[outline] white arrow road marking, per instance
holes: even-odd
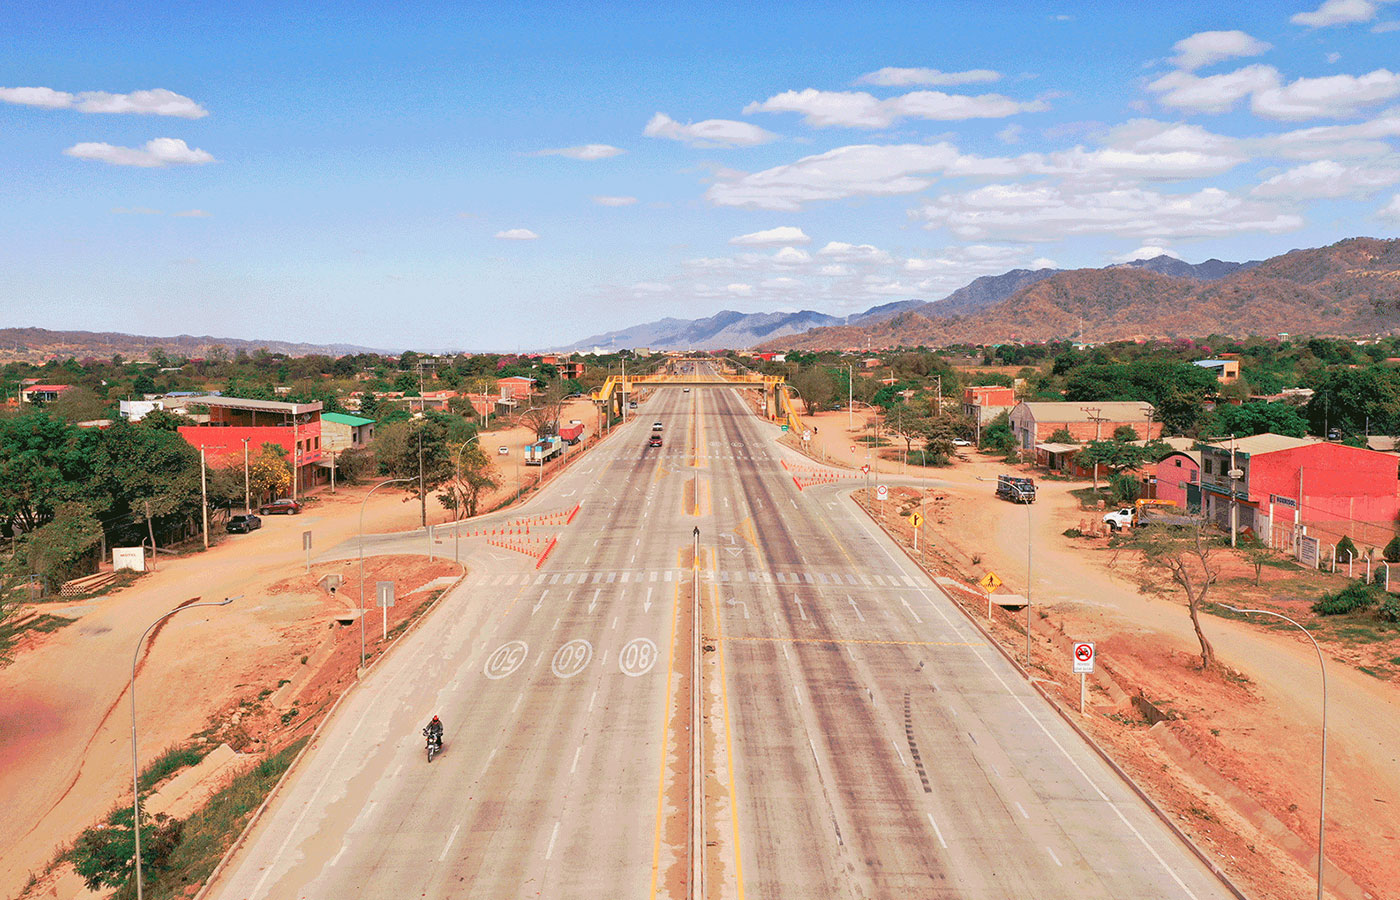
[[[539,611],[542,607],[544,600],[548,593],[547,588],[541,595],[539,599],[532,609],[532,616]]]
[[[922,624],[922,620],[914,610],[907,600],[901,597],[901,602],[905,607],[917,623]]]
[[[807,620],[804,609],[801,602],[800,598],[794,596],[794,600],[799,610],[800,617],[803,621]]]
[[[649,612],[652,601],[651,602],[652,588],[648,587],[644,601],[644,612]]]
[[[588,612],[591,614],[594,610],[598,602],[598,599],[601,589],[597,589],[588,607]]]
[[[848,595],[848,600],[853,609],[862,623],[866,621],[853,598]]]

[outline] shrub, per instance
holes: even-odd
[[[1064,536],[1072,538],[1078,538],[1083,537],[1083,533],[1078,527],[1072,527],[1066,529],[1063,533]]]
[[[1349,560],[1354,560],[1360,558],[1360,554],[1356,546],[1349,536],[1343,536],[1337,544],[1335,549],[1337,562],[1341,564]]]
[[[1049,443],[1054,443],[1075,444],[1079,443],[1067,428],[1061,427],[1052,432],[1049,438]]]
[[[1393,596],[1388,596],[1382,602],[1377,612],[1378,617],[1385,622],[1396,624],[1400,624],[1400,598]]]
[[[134,839],[131,807],[126,807],[112,811],[105,823],[85,830],[78,839],[69,855],[77,872],[84,880],[90,890],[99,890],[103,887],[120,887],[128,881],[133,871]],[[163,869],[172,852],[179,843],[182,833],[182,822],[158,814],[142,828],[142,862],[144,871],[157,871]]]
[[[1314,613],[1325,616],[1348,614],[1370,608],[1379,599],[1377,590],[1360,582],[1353,582],[1336,592],[1325,594],[1311,606]]]
[[[1400,563],[1400,534],[1398,534],[1387,543],[1383,551],[1383,555],[1386,561],[1393,563]]]
[[[1110,476],[1109,484],[1113,503],[1117,505],[1130,505],[1139,498],[1141,491],[1141,483],[1137,478],[1127,472],[1121,472]]]

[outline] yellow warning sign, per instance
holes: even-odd
[[[924,521],[924,516],[918,511],[914,511],[908,516],[908,520],[913,527],[917,529],[921,527]]]
[[[978,583],[983,589],[990,593],[1003,584],[1001,580],[994,572],[989,572],[980,579]]]

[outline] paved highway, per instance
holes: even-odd
[[[689,852],[692,591],[701,602],[705,786],[705,897],[1218,898],[1227,893],[1031,690],[920,572],[835,490],[799,492],[780,465],[774,428],[753,416],[740,393],[724,389],[660,389],[637,416],[532,500],[527,513],[584,506],[543,565],[472,537],[471,575],[341,705],[210,895],[225,900],[314,897],[639,898],[684,896]],[[447,725],[444,754],[427,764],[418,730],[435,711]],[[648,429],[663,422],[664,447],[646,448]],[[701,528],[701,555],[690,555],[694,527]]]

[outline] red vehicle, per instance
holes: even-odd
[[[581,440],[584,430],[584,426],[581,422],[560,428],[558,432],[560,438],[570,445],[575,445]]]
[[[662,438],[660,434],[652,434],[648,441],[648,447],[662,447]]]
[[[295,500],[285,498],[272,501],[259,507],[259,513],[263,515],[284,514],[288,514],[292,515],[299,514],[302,508],[301,504]]]

